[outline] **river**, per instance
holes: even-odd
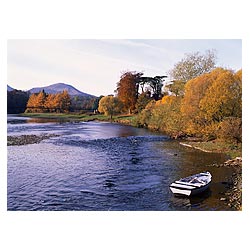
[[[178,141],[172,140],[165,135],[151,132],[149,130],[111,123],[99,122],[74,122],[58,120],[38,119],[8,115],[8,136],[28,135],[55,134],[59,136],[46,139],[39,143],[17,146],[8,146],[7,209],[25,211],[38,210],[99,211],[138,211],[201,210],[230,210],[226,203],[220,199],[221,193],[226,191],[225,180],[231,176],[233,170],[226,168],[217,168],[211,165],[215,163],[222,163],[227,159],[224,154],[212,153],[207,153],[180,145]],[[176,197],[170,192],[169,185],[175,180],[196,173],[209,170],[213,177],[210,187],[205,193],[196,197],[188,198]]]

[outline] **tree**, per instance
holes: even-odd
[[[68,112],[70,108],[71,102],[70,97],[67,90],[62,91],[64,92],[58,94],[59,96],[59,103],[60,111],[63,112]]]
[[[43,91],[37,94],[37,93],[32,94],[29,99],[27,104],[27,108],[25,112],[59,112],[68,112],[70,108],[71,102],[70,96],[66,90],[62,91],[64,92],[53,94],[48,94],[48,95]]]
[[[219,124],[218,135],[221,138],[225,140],[230,142],[234,142],[238,143],[242,142],[242,119],[240,118],[232,117],[228,117]]]
[[[150,91],[146,91],[148,92],[144,92],[140,94],[137,100],[136,106],[136,110],[137,112],[141,112],[144,108],[145,110],[146,105],[152,100]]]
[[[209,50],[203,55],[199,52],[191,53],[186,55],[181,61],[174,65],[174,67],[169,73],[172,79],[175,80],[185,83],[190,80],[205,73],[207,73],[211,72],[211,70],[215,68],[216,58],[216,54],[214,50]]]
[[[18,113],[22,113],[25,111],[27,103],[29,99],[29,93],[23,91],[17,90],[13,90],[11,91],[7,91],[7,113],[10,114]]]
[[[185,94],[182,100],[181,105],[181,111],[183,116],[186,121],[186,131],[188,134],[199,133],[206,125],[206,121],[204,112],[200,108],[200,103],[202,99],[205,95],[208,88],[213,84],[214,80],[216,80],[218,76],[224,72],[224,70],[220,68],[217,68],[210,73],[199,76],[187,82],[184,87]]]
[[[166,87],[164,88],[167,93],[172,93],[176,96],[183,96],[184,94],[184,89],[185,83],[183,81],[177,80],[172,80],[174,81],[170,81],[172,82],[164,86]]]
[[[111,121],[113,117],[113,116],[121,111],[122,104],[117,97],[111,96],[103,96],[99,102],[98,112],[103,113],[107,116],[110,116]]]
[[[57,106],[55,102],[55,94],[48,94],[47,99],[46,97],[45,107],[49,112],[53,112],[56,111],[56,106]]]
[[[224,118],[229,117],[242,117],[242,84],[240,78],[231,71],[229,70],[224,70],[216,79],[208,89],[206,92],[206,94],[200,103],[200,109],[205,112],[206,119],[209,121],[219,122],[223,120]]]
[[[117,84],[117,91],[116,89],[118,99],[123,103],[124,109],[128,111],[129,115],[135,108],[136,102],[138,98],[139,94],[139,87],[140,77],[144,74],[140,72],[136,72],[128,71],[123,74],[120,78],[120,80]]]
[[[152,91],[152,96],[156,101],[160,99],[162,96],[162,90],[164,78],[168,77],[166,76],[157,76],[153,77],[140,77],[139,80],[139,84],[143,86],[147,83],[150,87]]]
[[[33,93],[34,94],[31,94],[27,103],[27,107],[25,111],[25,112],[29,113],[30,112],[34,112],[36,111],[37,99],[37,94]]]
[[[46,99],[46,94],[43,89],[37,96],[36,99],[35,107],[37,108],[38,112],[44,112],[45,105]]]

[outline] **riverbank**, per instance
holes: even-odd
[[[230,157],[232,159],[236,158],[237,157],[242,157],[242,145],[241,143],[235,144],[229,143],[218,139],[210,141],[192,141],[192,139],[188,139],[190,140],[185,140],[180,142],[180,144],[184,146],[189,147],[200,150],[204,152],[223,153],[224,153]]]
[[[222,164],[213,164],[213,167],[222,168],[227,168],[225,167],[234,168],[234,172],[233,175],[223,182],[224,185],[226,185],[227,191],[221,194],[222,197],[220,199],[221,202],[225,202],[228,206],[234,210],[241,211],[242,209],[242,158],[240,157],[236,157],[235,159],[229,160],[225,162]]]
[[[215,140],[207,142],[201,141],[191,141],[192,139],[184,142],[180,142],[181,145],[199,150],[206,152],[225,153],[231,158],[222,164],[214,164],[211,166],[218,168],[233,168],[234,172],[232,176],[223,182],[226,187],[227,191],[221,194],[220,202],[225,202],[228,206],[234,210],[241,211],[242,209],[242,144],[235,145],[224,142],[226,141]]]
[[[66,113],[23,113],[19,115],[23,117],[36,118],[56,119],[59,119],[73,121],[82,121],[86,122],[93,121],[98,121],[115,122],[120,123],[126,125],[136,126],[136,117],[133,115],[115,115],[111,120],[109,116],[106,116],[102,114],[86,114]]]
[[[24,113],[20,116],[35,118],[60,119],[71,121],[82,121],[86,122],[93,121],[97,121],[114,122],[126,125],[138,127],[136,115],[119,115],[113,116],[113,119],[109,119],[111,118],[102,114],[87,114],[65,113]],[[205,152],[213,152],[224,153],[228,155],[232,159],[236,157],[242,157],[242,143],[236,144],[231,144],[224,141],[217,140],[207,141],[201,141],[191,137],[184,140],[179,143],[184,146],[191,147],[195,149],[201,150]]]

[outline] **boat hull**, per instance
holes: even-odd
[[[170,190],[176,195],[180,195],[187,196],[196,195],[201,193],[207,190],[211,182],[211,174],[207,172],[208,176],[206,183],[200,184],[193,184],[190,182],[184,183],[186,182],[180,181],[176,181],[170,185]],[[204,176],[204,172],[202,175]]]

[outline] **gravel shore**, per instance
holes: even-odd
[[[227,205],[234,210],[242,211],[242,158],[240,157],[236,157],[235,159],[229,160],[225,162],[222,164],[214,164],[213,166],[221,168],[224,167],[230,167],[234,168],[234,172],[232,176],[227,180],[226,180],[228,191],[226,191],[220,199],[223,202],[227,202]]]
[[[42,140],[47,139],[52,137],[56,137],[60,135],[52,134],[43,134],[41,135],[30,135],[12,136],[7,136],[7,146],[17,146],[31,144],[40,143]]]

